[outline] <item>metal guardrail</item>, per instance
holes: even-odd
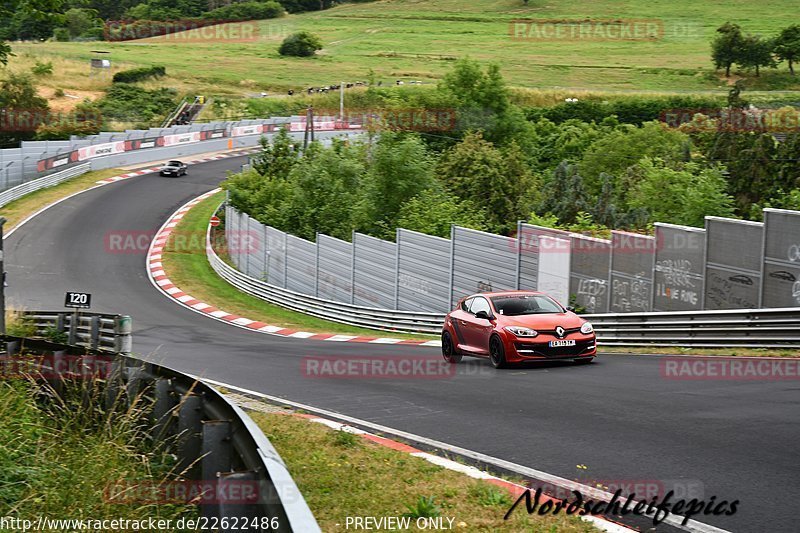
[[[63,334],[66,345],[81,346],[108,352],[127,354],[131,352],[132,344],[132,325],[130,316],[108,314],[61,312],[25,311],[21,315],[35,326],[37,335],[51,338]]]
[[[26,182],[2,192],[0,192],[0,207],[4,206],[28,194],[38,190],[56,185],[62,182],[91,171],[91,163],[84,163],[59,172],[54,173],[47,176]]]
[[[0,347],[5,349],[0,361],[14,372],[13,357],[22,351],[38,354],[41,375],[59,395],[71,376],[96,376],[105,380],[105,394],[99,397],[89,395],[84,401],[94,398],[104,401],[106,410],[127,409],[134,403],[146,418],[152,438],[176,453],[178,461],[175,471],[207,495],[200,505],[201,515],[209,519],[209,524],[218,524],[218,531],[230,531],[234,520],[241,524],[246,517],[250,531],[306,532],[317,533],[320,528],[279,454],[249,415],[219,392],[199,379],[156,363],[102,350],[83,343],[79,346],[55,343],[42,339],[29,339],[6,336]],[[95,315],[88,317],[96,330],[111,332],[111,326],[130,325],[129,317],[118,315]],[[44,331],[65,313],[35,312],[26,314],[37,321],[37,329]],[[112,494],[124,494],[136,488],[133,482],[119,487],[105,487]],[[79,326],[77,338],[85,338],[84,325]]]
[[[582,315],[593,323],[601,346],[650,346],[779,348],[800,349],[800,308],[779,309],[596,314]],[[436,334],[440,333],[445,314],[411,312],[365,307],[322,299],[278,287],[246,275],[223,261],[210,246],[210,226],[206,246],[208,260],[215,272],[239,290],[282,307],[332,321],[380,330]]]
[[[604,314],[582,315],[593,323],[600,343],[607,346],[669,346],[733,348],[773,348],[800,349],[800,308],[776,308],[740,310],[708,311],[657,312],[627,314]]]

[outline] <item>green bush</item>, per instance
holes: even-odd
[[[68,28],[56,28],[53,33],[53,37],[55,41],[62,42],[66,42],[70,41],[70,36]]]
[[[312,56],[319,50],[323,48],[322,40],[317,36],[309,32],[301,31],[288,36],[282,43],[279,49],[279,54],[284,56],[307,57]]]
[[[44,62],[36,61],[35,65],[31,68],[31,72],[37,76],[49,76],[53,74],[53,66],[52,62]]]
[[[166,75],[166,71],[164,66],[152,66],[148,67],[144,67],[117,72],[111,80],[115,83],[133,83],[143,81],[149,79],[162,77]]]
[[[175,108],[177,104],[177,92],[173,89],[163,88],[152,90],[146,90],[134,85],[126,83],[115,83],[110,87],[105,96],[96,102],[96,106],[104,120],[113,120],[142,123],[148,123],[156,117],[163,117]]]

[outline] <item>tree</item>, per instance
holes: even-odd
[[[280,55],[285,56],[307,57],[312,56],[319,50],[323,48],[322,40],[316,35],[306,31],[300,31],[285,38],[278,50]]]
[[[787,61],[790,72],[793,76],[795,74],[793,66],[794,62],[800,59],[800,25],[795,24],[783,29],[775,41],[775,54],[779,59]]]
[[[706,168],[694,163],[688,163],[678,170],[668,167],[665,162],[658,159],[644,158],[637,165],[635,170],[638,175],[635,186],[630,192],[630,205],[635,208],[645,208],[650,214],[650,220],[699,227],[704,225],[705,216],[720,216],[729,217],[733,215],[733,200],[726,192],[726,182],[722,174],[722,168],[718,166]]]
[[[284,128],[280,128],[278,132],[273,138],[272,143],[264,136],[260,140],[262,151],[256,155],[253,161],[253,168],[261,175],[273,177],[284,180],[288,179],[289,174],[291,170],[297,162],[299,153],[297,146]]]
[[[578,166],[563,161],[554,171],[552,177],[545,187],[544,198],[538,210],[539,213],[549,213],[557,217],[561,224],[571,224],[576,222],[580,214],[590,211],[588,197],[584,186],[583,179],[578,170]]]
[[[484,211],[470,202],[460,200],[453,195],[439,189],[432,189],[423,192],[404,203],[399,212],[397,222],[398,227],[441,237],[449,238],[451,230],[451,224],[478,230],[487,230]]]
[[[684,145],[689,142],[688,136],[681,132],[665,127],[661,122],[652,121],[637,127],[626,124],[600,137],[587,149],[579,166],[588,192],[593,196],[599,194],[601,185],[600,174],[603,172],[620,177],[626,176],[626,169],[634,165],[644,156],[659,157],[669,163],[680,161],[684,158]],[[629,187],[624,183],[619,183],[618,192],[624,192]]]
[[[20,141],[33,139],[37,128],[49,111],[48,101],[39,96],[30,77],[26,75],[9,73],[7,77],[0,82],[0,123],[4,126],[0,136],[0,148],[18,148]]]
[[[727,22],[716,30],[717,35],[712,42],[712,58],[717,69],[725,67],[725,76],[730,77],[730,70],[732,65],[740,60],[741,56],[741,49],[744,39],[739,25]]]
[[[71,8],[64,15],[64,25],[69,33],[70,37],[75,38],[80,36],[92,29],[102,25],[102,20],[100,19],[96,10],[91,9]]]
[[[505,233],[516,227],[516,222],[530,211],[532,194],[539,187],[534,187],[534,180],[519,148],[513,144],[505,150],[500,150],[476,132],[467,134],[463,141],[442,155],[437,169],[438,175],[448,190],[458,197],[484,209],[490,229],[496,232]]]
[[[362,223],[362,227],[379,236],[393,236],[397,225],[397,217],[402,205],[408,200],[418,195],[423,191],[436,188],[437,183],[434,176],[434,161],[419,136],[392,132],[383,132],[379,138],[370,155],[369,167],[364,181],[365,201],[362,211],[365,219]]]
[[[751,69],[755,67],[756,77],[760,77],[760,67],[776,67],[776,62],[772,55],[774,46],[773,41],[769,39],[764,39],[757,35],[748,35],[742,42],[740,50],[740,56],[737,63],[744,68]]]

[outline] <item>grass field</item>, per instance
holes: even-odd
[[[476,480],[409,455],[366,441],[355,435],[283,414],[253,413],[253,417],[279,452],[324,532],[347,531],[346,516],[401,516],[411,512],[420,498],[433,498],[436,507],[446,526],[452,521],[452,530],[459,531],[548,533],[555,532],[594,532],[599,530],[573,516],[528,516],[522,503],[507,521],[502,518],[514,502],[506,491],[484,481]],[[419,530],[412,526],[409,531]]]
[[[554,3],[532,0],[526,8],[520,0],[487,0],[468,2],[456,0],[381,0],[373,3],[349,4],[325,11],[251,23],[253,41],[242,42],[223,32],[207,39],[177,38],[104,43],[61,43],[15,44],[11,68],[26,70],[38,59],[53,60],[57,72],[40,83],[66,89],[94,91],[111,81],[88,77],[91,50],[107,50],[115,70],[142,65],[164,64],[170,77],[157,83],[210,95],[241,95],[366,79],[370,68],[385,84],[400,79],[433,83],[449,69],[454,59],[469,56],[484,62],[497,61],[511,85],[532,88],[601,89],[607,91],[725,91],[728,82],[712,73],[709,42],[716,27],[728,20],[740,23],[746,31],[772,36],[792,21],[786,16],[795,9],[790,0],[766,0],[756,3],[743,0],[694,2],[690,0],[625,1],[613,0]],[[510,21],[521,18],[544,20],[645,20],[659,25],[654,39],[623,40],[511,38]],[[326,46],[314,59],[281,58],[276,48],[284,36],[301,29],[319,33]],[[766,73],[754,87],[800,89],[783,64],[779,73]]]

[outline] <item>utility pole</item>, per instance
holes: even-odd
[[[6,335],[6,326],[5,315],[6,311],[5,298],[5,294],[6,274],[4,268],[4,249],[3,244],[4,238],[3,231],[3,227],[7,219],[4,217],[0,217],[0,335]]]

